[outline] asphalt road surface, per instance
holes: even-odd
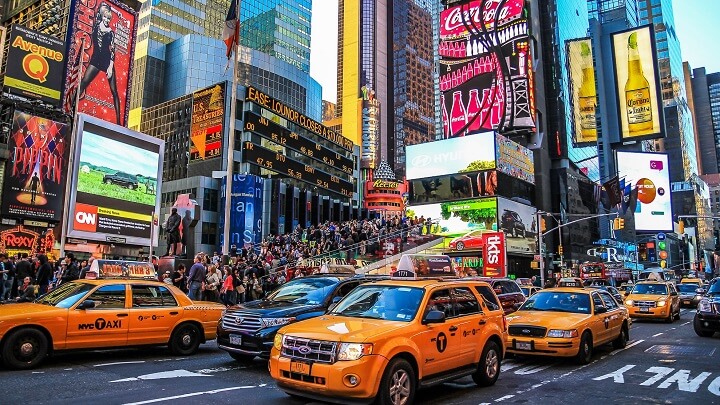
[[[683,310],[682,319],[671,324],[649,321],[634,321],[630,331],[630,341],[626,349],[614,351],[610,345],[597,350],[590,365],[580,366],[566,360],[531,358],[504,359],[501,376],[494,387],[478,388],[467,378],[421,391],[416,398],[418,404],[492,404],[496,403],[551,404],[650,404],[720,404],[720,333],[713,338],[700,338],[693,332],[691,323],[694,310]],[[186,357],[172,357],[165,347],[68,353],[55,356],[35,370],[13,371],[0,368],[1,404],[65,404],[92,403],[105,405],[118,404],[280,404],[301,405],[311,402],[292,399],[277,388],[267,372],[267,363],[258,359],[252,364],[244,366],[235,362],[224,352],[217,349],[214,341],[203,345],[197,355]]]

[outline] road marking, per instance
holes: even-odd
[[[97,367],[112,366],[116,365],[133,364],[138,364],[145,363],[145,361],[129,361],[125,362],[120,362],[106,363],[94,365],[93,367]]]
[[[674,327],[672,328],[668,329],[670,330],[675,330],[678,328]]]
[[[205,374],[195,373],[190,371],[184,370],[173,370],[169,371],[141,375],[137,377],[133,377],[110,381],[111,383],[124,382],[136,381],[141,380],[152,380],[165,379],[185,377],[210,377],[210,374]]]
[[[506,395],[502,397],[495,400],[495,402],[499,402],[504,401],[504,400],[513,398],[516,395],[511,394],[510,395]]]
[[[213,390],[203,391],[190,393],[167,397],[157,398],[143,401],[128,403],[123,404],[125,405],[141,405],[160,402],[168,401],[176,399],[186,398],[195,396],[206,395],[210,395],[235,390],[256,388],[264,386],[266,384],[262,384],[259,386],[241,386],[231,387]]]
[[[712,374],[709,372],[703,372],[699,375],[691,380],[690,379],[690,370],[679,370],[660,384],[657,388],[669,388],[673,383],[677,383],[680,391],[691,392],[695,393],[698,389],[701,383],[702,383]]]
[[[517,361],[510,360],[508,361],[503,361],[501,365],[501,372],[505,372],[521,366],[522,364],[515,362]]]
[[[248,368],[248,366],[233,366],[231,367],[223,367],[211,368],[207,369],[195,370],[196,373],[209,374],[210,374],[227,371],[237,370],[244,369]]]
[[[593,378],[594,381],[600,381],[605,379],[612,378],[615,383],[624,383],[624,378],[623,373],[635,367],[636,365],[629,364],[611,373],[606,374],[598,377]]]
[[[32,374],[43,374],[46,372],[42,371],[33,371]]]
[[[553,366],[557,364],[558,363],[550,363],[552,364],[542,365],[529,365],[515,371],[514,370],[514,374],[519,375],[526,375],[533,374],[546,369]]]
[[[687,325],[691,323],[691,321],[689,321],[684,323],[680,326],[684,326]]]
[[[648,379],[639,385],[643,386],[651,386],[667,376],[675,370],[674,368],[662,367],[651,367],[646,370],[646,372],[651,373],[656,373],[655,376]]]
[[[717,377],[709,384],[708,389],[711,393],[717,396],[720,396],[720,377]]]
[[[652,337],[656,337],[660,336],[664,334],[665,333],[662,332],[658,333],[652,336]]]
[[[631,348],[645,341],[642,339],[637,341],[636,341],[631,344],[629,344],[624,348],[616,350],[610,353],[610,355],[614,355],[623,351]]]

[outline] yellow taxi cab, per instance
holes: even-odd
[[[625,347],[629,338],[629,324],[628,310],[621,305],[606,291],[597,289],[559,287],[540,291],[532,296],[514,313],[508,317],[508,330],[506,344],[508,353],[527,355],[561,357],[574,357],[577,362],[585,364],[590,363],[594,348],[610,342],[616,349]]]
[[[201,343],[215,338],[217,324],[225,307],[221,303],[192,301],[178,288],[158,281],[154,278],[155,270],[148,262],[96,261],[101,270],[97,279],[81,279],[63,284],[32,302],[0,305],[0,356],[8,368],[25,369],[37,366],[50,354],[64,350],[167,344],[174,354],[183,355],[194,354]]]
[[[369,402],[376,401],[381,404],[411,404],[417,389],[438,384],[470,375],[478,386],[494,385],[500,373],[500,365],[504,352],[505,317],[504,312],[494,291],[487,282],[446,278],[404,279],[391,279],[359,285],[325,315],[291,324],[280,329],[275,337],[269,364],[270,373],[280,388],[290,395],[324,401]]]
[[[625,305],[627,307],[632,318],[648,318],[663,319],[668,323],[672,322],[676,319],[680,319],[680,298],[675,285],[673,283],[661,281],[643,281],[634,285],[632,289],[626,292]]]
[[[681,278],[680,284],[685,284],[687,283],[692,284],[696,284],[701,287],[704,285],[704,281],[702,279],[698,278],[683,278],[682,280]]]

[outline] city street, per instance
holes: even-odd
[[[683,310],[681,320],[670,324],[648,321],[635,321],[631,328],[627,349],[613,351],[610,345],[597,350],[591,363],[582,367],[565,360],[520,358],[506,359],[503,363],[503,371],[496,385],[485,389],[477,388],[468,378],[422,391],[417,397],[420,404],[544,403],[557,404],[602,403],[644,404],[648,403],[703,404],[720,403],[720,338],[699,338],[692,330],[693,310]],[[196,403],[234,403],[301,404],[311,402],[292,399],[277,388],[267,372],[266,362],[257,360],[251,365],[243,366],[215,347],[215,341],[204,344],[196,356],[175,358],[164,347],[110,351],[98,351],[61,354],[49,360],[34,371],[11,371],[0,369],[4,403],[100,403],[105,404]]]

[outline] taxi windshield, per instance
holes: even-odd
[[[667,295],[668,292],[666,284],[638,284],[633,287],[631,294],[638,294],[659,295]]]
[[[528,298],[528,299],[518,311],[541,311],[562,312],[590,314],[590,300],[588,294],[569,292],[563,292],[541,291]]]
[[[696,291],[699,287],[699,285],[698,284],[684,283],[682,284],[678,284],[677,287],[678,291],[682,293],[696,293]]]
[[[270,294],[267,298],[267,300],[279,302],[290,302],[300,304],[316,305],[322,303],[333,290],[337,283],[337,279],[327,278],[299,278],[286,283],[281,286]]]
[[[350,293],[332,310],[330,314],[362,318],[380,319],[405,322],[409,322],[415,317],[423,296],[423,289],[413,287],[376,285],[358,286]]]
[[[57,288],[40,297],[33,302],[62,308],[69,308],[96,286],[86,283],[74,282],[62,284]]]

